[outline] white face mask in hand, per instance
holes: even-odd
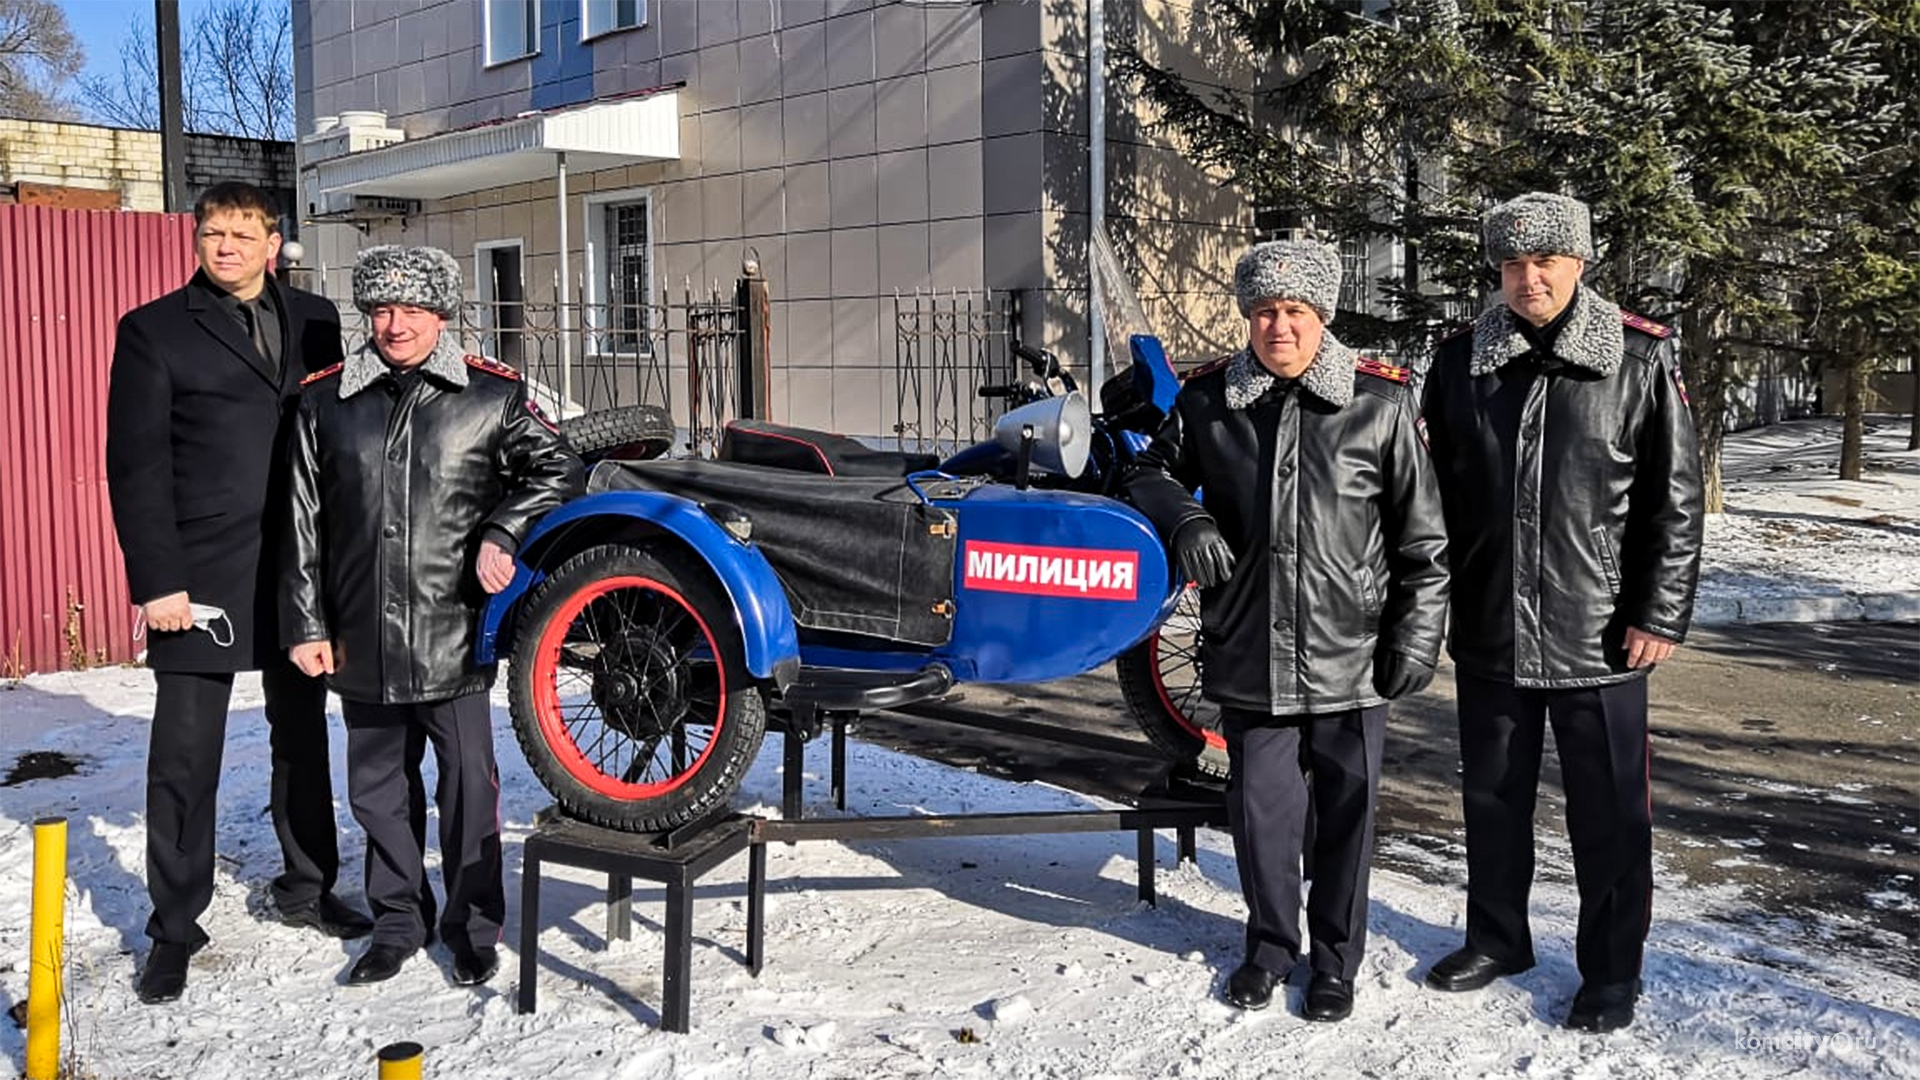
[[[231,622],[224,609],[216,605],[189,603],[193,628],[205,631],[220,648],[230,647],[233,642],[233,630]],[[138,641],[145,636],[146,628],[144,610],[138,614],[133,638]]]

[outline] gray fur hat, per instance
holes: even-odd
[[[1594,258],[1589,207],[1585,203],[1567,196],[1543,192],[1529,192],[1490,209],[1482,215],[1482,230],[1487,261],[1496,268],[1505,261],[1525,254],[1553,254],[1571,256],[1590,261]]]
[[[461,272],[455,258],[441,249],[425,246],[380,245],[361,251],[352,273],[353,300],[359,310],[366,313],[381,303],[416,306],[446,317],[455,316],[463,301]]]
[[[1270,241],[1254,245],[1241,255],[1235,267],[1234,282],[1239,309],[1242,315],[1249,314],[1254,305],[1264,299],[1299,300],[1312,306],[1326,323],[1332,322],[1336,312],[1341,281],[1341,264],[1338,252],[1330,246],[1310,241]]]

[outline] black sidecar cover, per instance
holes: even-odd
[[[587,486],[591,492],[643,489],[673,494],[700,503],[723,503],[747,513],[753,524],[752,539],[781,579],[796,622],[802,630],[855,635],[919,647],[945,645],[952,632],[954,563],[957,529],[952,514],[923,502],[898,478],[835,477],[724,462],[688,460],[606,461],[594,467]]]

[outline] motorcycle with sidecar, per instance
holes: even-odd
[[[845,437],[758,421],[729,423],[716,459],[601,460],[592,470],[587,494],[546,515],[520,546],[515,582],[492,599],[483,617],[478,659],[508,656],[510,708],[516,735],[534,772],[569,814],[611,828],[650,833],[698,820],[726,806],[761,747],[771,707],[807,713],[891,708],[937,697],[964,683],[1033,683],[1079,675],[1114,660],[1125,698],[1152,742],[1180,766],[1217,778],[1227,765],[1216,711],[1199,699],[1198,608],[1150,523],[1119,496],[1119,479],[1170,408],[1179,381],[1158,340],[1140,334],[1131,341],[1132,363],[1101,388],[1102,412],[1097,416],[1051,354],[1016,344],[1035,378],[979,391],[1010,402],[989,439],[947,458],[875,449]]]

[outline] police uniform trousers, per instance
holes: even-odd
[[[500,938],[505,902],[498,806],[498,778],[487,693],[479,692],[439,701],[397,705],[343,701],[343,713],[347,724],[349,798],[355,817],[367,836],[366,892],[375,923],[371,941],[405,948],[423,947],[434,915],[431,886],[426,882],[424,788],[420,767],[427,743],[434,749],[437,775],[434,799],[438,812],[445,901],[437,930],[453,949],[496,946]]]
[[[1356,977],[1364,954],[1376,794],[1388,715],[1387,705],[1317,715],[1275,716],[1235,709],[1223,710],[1223,729],[1231,762],[1226,800],[1243,895],[1249,909],[1246,960],[1283,976],[1292,969],[1301,952],[1302,858],[1311,857],[1314,879],[1305,899],[1311,970],[1349,980]],[[1310,815],[1313,820],[1311,852],[1306,849]]]
[[[1566,819],[1580,903],[1576,942],[1577,965],[1586,982],[1615,983],[1638,978],[1649,923],[1652,885],[1647,678],[1590,688],[1530,689],[1460,674],[1457,683],[1469,880],[1466,945],[1476,951],[1518,968],[1535,960],[1526,912],[1535,863],[1533,819],[1546,723],[1552,723],[1566,798]]]
[[[146,818],[146,868],[152,911],[145,932],[154,941],[197,947],[209,940],[197,920],[210,904],[214,887],[217,794],[234,674],[157,671],[155,709],[147,761]],[[279,911],[292,912],[317,902],[321,894],[332,890],[338,869],[337,827],[329,767],[324,681],[304,675],[282,655],[269,659],[261,671],[270,744],[270,814],[283,856],[282,870],[270,888]]]

